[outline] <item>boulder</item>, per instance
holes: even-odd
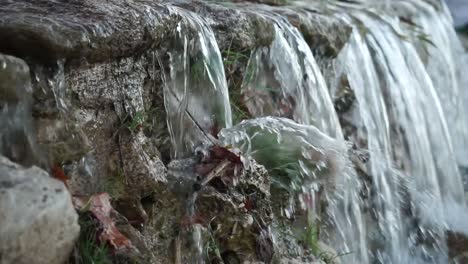
[[[47,172],[37,167],[26,168],[16,164],[0,155],[0,263],[8,264],[12,263],[19,264],[28,263],[47,264],[64,263],[72,250],[80,229],[77,222],[78,216],[72,204],[70,194],[63,183],[49,176]]]

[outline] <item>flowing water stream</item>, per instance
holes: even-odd
[[[261,47],[253,51],[247,67],[247,73],[241,88],[246,106],[252,116],[284,116],[306,126],[301,129],[295,122],[285,122],[280,119],[271,119],[267,121],[254,119],[247,123],[243,123],[221,133],[223,144],[240,147],[240,140],[252,143],[262,131],[252,134],[244,132],[243,126],[259,127],[265,133],[270,130],[275,132],[262,137],[259,141],[274,148],[277,143],[282,157],[286,154],[284,142],[295,143],[299,149],[295,150],[291,147],[290,151],[297,152],[297,166],[292,171],[299,174],[285,180],[278,180],[278,184],[293,192],[306,196],[315,195],[316,190],[312,181],[303,181],[298,179],[304,178],[317,181],[320,177],[306,164],[314,155],[301,144],[304,139],[293,137],[294,133],[302,134],[313,125],[339,141],[344,142],[341,129],[323,77],[307,44],[298,30],[283,18],[273,13],[265,12],[260,14],[274,23],[276,37],[270,47]],[[198,30],[199,34],[194,36],[179,23],[177,38],[184,45],[179,52],[171,51],[170,81],[166,79],[165,92],[169,125],[177,153],[184,153],[180,147],[193,151],[195,146],[211,136],[212,127],[220,125],[206,118],[220,116],[213,108],[196,108],[195,104],[204,102],[211,105],[228,106],[225,102],[202,96],[197,101],[190,96],[198,90],[200,95],[216,91],[222,96],[225,92],[225,84],[222,64],[213,63],[209,68],[205,63],[201,73],[197,67],[187,66],[192,55],[208,49],[203,44],[210,43],[210,47],[216,47],[216,43],[204,21],[193,14],[177,10],[191,26]],[[330,202],[327,233],[324,231],[324,240],[334,243],[340,252],[359,251],[350,255],[354,262],[360,262],[366,255],[362,218],[358,193],[361,185],[353,168],[343,165],[349,163],[346,152],[342,150],[324,160],[318,159],[316,166],[319,171],[329,166],[335,166],[334,173],[324,172],[332,179],[335,192],[327,195]],[[245,154],[261,159],[261,151],[269,148],[259,143],[250,145],[246,149],[243,143]],[[332,150],[332,145],[317,139],[314,145],[318,154]],[[294,162],[277,159],[274,163],[276,168],[290,165]],[[295,209],[293,205],[285,209],[287,214],[293,214]],[[215,54],[205,55],[204,59],[211,56],[218,58],[219,51],[212,50]],[[195,133],[200,134],[185,141],[184,136]],[[203,45],[187,47],[187,43],[199,42]],[[213,84],[212,79],[219,80],[215,85],[209,86],[197,84]],[[229,123],[223,123],[220,127],[229,128]],[[227,97],[219,96],[223,101]],[[189,81],[196,77],[195,81]]]
[[[181,158],[191,154],[196,148],[210,143],[221,128],[230,127],[232,123],[231,111],[226,80],[220,52],[213,32],[204,20],[194,13],[180,8],[170,6],[170,11],[182,17],[173,34],[173,38],[170,42],[170,48],[169,52],[170,64],[168,71],[163,77],[165,81],[164,93],[165,105],[168,116],[168,126],[174,148],[173,158]]]
[[[460,109],[457,74],[453,56],[447,53],[447,45],[440,49],[428,39],[430,50],[426,66],[412,41],[406,38],[397,20],[367,11],[355,10],[348,19],[354,30],[350,41],[340,55],[336,63],[341,71],[345,73],[357,100],[357,120],[359,133],[366,134],[370,158],[373,195],[371,199],[372,217],[376,224],[375,232],[370,232],[369,243],[378,247],[371,250],[372,258],[381,263],[444,263],[448,262],[444,238],[448,223],[446,215],[454,215],[446,205],[455,204],[464,205],[464,195],[462,182],[457,166],[457,160],[451,143],[458,144],[460,151],[464,151],[463,145],[466,138],[463,134],[465,117]],[[453,29],[432,27],[428,37],[437,41],[443,41],[439,35],[453,32]],[[432,15],[431,23],[438,25],[446,21],[446,14]],[[406,162],[401,166],[404,171],[404,175],[395,170],[392,156]],[[450,52],[458,52],[452,48]]]
[[[188,156],[197,146],[209,144],[220,130],[222,142],[242,149],[244,154],[253,157],[273,173],[279,166],[295,163],[300,175],[279,179],[276,184],[289,190],[311,192],[310,184],[320,178],[318,171],[339,167],[333,174],[333,194],[328,194],[329,205],[327,213],[331,227],[325,229],[323,239],[334,246],[341,253],[352,253],[341,258],[346,263],[444,263],[448,261],[445,232],[451,228],[464,230],[455,211],[464,208],[464,192],[458,165],[466,165],[467,123],[463,102],[465,79],[459,69],[463,63],[458,59],[462,48],[451,26],[452,22],[445,7],[441,12],[429,4],[412,1],[394,7],[412,13],[414,8],[425,13],[404,26],[400,20],[352,5],[335,4],[330,6],[337,16],[354,29],[349,40],[335,62],[337,78],[346,78],[356,98],[352,117],[359,138],[363,138],[370,155],[368,167],[372,180],[369,185],[370,199],[362,200],[359,194],[363,186],[350,164],[346,151],[334,149],[330,140],[345,141],[326,84],[312,53],[299,31],[284,18],[267,10],[256,13],[274,22],[275,38],[270,46],[258,48],[252,51],[241,90],[242,100],[251,116],[264,118],[247,120],[231,128],[230,105],[221,57],[214,35],[205,21],[194,14],[180,9],[174,9],[184,20],[178,24],[174,49],[170,51],[171,69],[166,78],[165,94],[169,125],[175,149],[175,157]],[[321,155],[315,157],[318,163],[306,165],[311,156],[296,142],[307,142],[300,135],[309,130],[313,131],[310,144]],[[265,154],[273,152],[287,154],[288,158],[297,157],[293,162]],[[320,141],[320,131],[332,138]],[[288,117],[294,122],[268,116]],[[451,222],[447,215],[457,218]],[[365,215],[362,208],[369,208]]]
[[[173,148],[171,155],[174,160],[188,159],[205,152],[213,145],[219,145],[226,151],[233,149],[242,153],[242,165],[248,168],[252,160],[266,167],[272,179],[271,189],[289,194],[287,204],[280,210],[281,217],[293,221],[295,212],[306,211],[306,220],[300,228],[300,232],[320,223],[320,239],[333,247],[340,256],[341,262],[353,264],[450,263],[447,241],[447,231],[468,234],[468,211],[465,204],[465,191],[468,186],[459,169],[468,167],[468,75],[464,73],[467,63],[462,45],[457,36],[447,7],[442,1],[420,0],[370,1],[336,1],[311,4],[315,9],[305,9],[311,16],[318,12],[332,16],[352,29],[346,44],[333,61],[334,72],[327,72],[325,77],[301,32],[274,8],[263,5],[233,4],[229,6],[271,22],[275,37],[269,45],[255,47],[251,52],[240,89],[240,102],[231,102],[221,53],[209,20],[183,8],[167,5],[170,15],[181,18],[162,46],[163,53],[155,53],[162,73],[164,100],[168,128]],[[11,57],[0,57],[4,63],[0,66],[0,100],[0,154],[25,165],[40,164],[37,146],[34,142],[32,113],[33,97],[28,68]],[[55,105],[42,106],[65,119],[70,103],[65,85],[66,63],[59,60],[53,68],[33,68],[33,84],[54,99]],[[196,223],[178,234],[188,247],[175,262],[205,263],[203,225]],[[338,91],[345,88],[351,91],[355,99],[350,110],[339,118],[333,103]],[[188,222],[194,224],[197,211],[198,189],[181,190]],[[251,118],[233,125],[231,110],[232,103],[241,104]],[[355,147],[370,156],[366,163],[358,165],[350,143],[344,137],[355,140]],[[275,236],[276,228],[268,226],[265,237]],[[327,202],[324,214],[318,204],[320,198]],[[293,5],[304,7],[310,3],[297,1]],[[352,133],[341,128],[353,126]],[[35,91],[34,96],[41,96],[41,91]]]

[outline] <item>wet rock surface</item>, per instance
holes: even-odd
[[[274,211],[279,214],[288,203],[272,204],[270,191],[271,179],[264,167],[252,162],[235,186],[230,186],[217,179],[196,192],[195,215],[188,216],[186,199],[192,195],[197,176],[193,172],[193,165],[182,164],[185,169],[173,169],[177,161],[172,161],[167,172],[166,166],[170,158],[170,144],[162,95],[161,65],[167,64],[167,54],[172,49],[164,42],[175,30],[181,18],[169,5],[173,5],[196,12],[205,19],[213,30],[226,64],[235,68],[235,73],[227,75],[230,81],[245,74],[246,60],[237,60],[238,54],[249,56],[252,49],[269,46],[274,38],[273,22],[251,11],[254,6],[237,6],[197,1],[175,1],[170,4],[154,1],[51,1],[41,0],[32,5],[27,1],[8,2],[0,10],[0,38],[4,39],[0,45],[0,51],[21,57],[29,63],[30,71],[25,65],[22,75],[27,80],[32,76],[33,97],[32,110],[38,143],[46,152],[47,163],[63,167],[72,195],[88,196],[98,192],[110,193],[115,208],[121,216],[116,226],[134,243],[144,263],[165,263],[184,260],[180,250],[194,247],[194,242],[188,238],[196,229],[207,243],[205,253],[212,262],[237,263],[244,260],[270,263],[273,259],[282,263],[296,263],[298,254],[273,248]],[[274,11],[286,15],[303,33],[315,53],[325,60],[332,59],[345,43],[347,29],[335,19],[309,11],[278,6]],[[317,260],[306,249],[299,258],[306,263]],[[288,237],[286,244],[298,246],[297,237]],[[135,259],[134,253],[130,252],[121,259]],[[338,29],[339,34],[325,34],[332,29]],[[282,222],[286,227],[289,220],[285,218]],[[230,82],[230,88],[237,89],[236,85]]]
[[[170,17],[167,10],[154,1],[139,2],[127,1],[98,1],[76,0],[51,1],[43,0],[32,4],[28,1],[8,1],[2,5],[0,25],[3,39],[1,49],[20,56],[52,62],[58,59],[69,58],[81,59],[85,58],[89,61],[99,61],[122,57],[127,57],[150,47],[164,30],[164,27],[171,27]]]
[[[67,260],[77,238],[80,229],[77,222],[77,215],[71,201],[71,197],[63,183],[50,177],[48,173],[37,167],[25,168],[12,162],[1,155],[0,158],[0,263],[63,263]]]
[[[194,248],[193,233],[207,241],[204,253],[212,263],[240,263],[245,260],[254,263],[326,263],[315,256],[298,226],[305,226],[308,217],[298,206],[288,215],[293,196],[285,191],[270,188],[274,177],[262,166],[252,161],[235,184],[215,178],[205,186],[200,186],[198,174],[194,172],[198,159],[171,160],[169,135],[162,92],[163,82],[161,74],[168,65],[168,53],[172,50],[166,39],[176,32],[180,17],[171,6],[176,6],[199,14],[212,28],[223,56],[230,93],[237,93],[245,73],[248,57],[253,49],[269,47],[275,36],[273,23],[251,10],[267,10],[284,15],[300,30],[315,56],[324,75],[334,74],[331,62],[345,45],[351,32],[350,26],[315,5],[311,8],[278,6],[283,1],[259,1],[276,6],[195,1],[65,0],[35,0],[5,1],[0,8],[0,52],[10,55],[0,55],[0,121],[11,121],[10,127],[0,126],[0,153],[23,165],[40,164],[47,168],[50,164],[63,168],[72,195],[88,196],[100,192],[110,193],[114,207],[119,213],[117,228],[133,242],[143,263],[191,262],[180,255],[182,250]],[[0,260],[6,263],[62,263],[67,259],[77,235],[76,214],[72,208],[69,195],[62,183],[48,177],[47,173],[35,167],[27,169],[0,157]],[[356,124],[352,123],[356,100],[346,79],[336,84],[335,103],[346,138],[354,142],[357,155],[352,160],[363,178],[369,179],[366,157],[358,157],[360,149],[367,145],[365,136],[356,135]],[[338,263],[337,252],[320,243],[319,252],[331,252],[333,263]],[[194,193],[197,197],[192,202],[196,210],[189,216],[187,206]],[[1,197],[13,197],[22,203],[31,202],[19,208],[12,200]],[[135,260],[135,251],[121,257]],[[39,155],[35,140],[44,153]],[[3,140],[9,142],[8,149],[2,144]],[[19,225],[14,219],[22,219]]]

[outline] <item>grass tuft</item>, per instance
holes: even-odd
[[[88,213],[82,213],[79,217],[79,224],[81,228],[79,238],[75,247],[75,253],[72,257],[69,263],[76,264],[108,264],[112,263],[107,246],[104,244],[98,243],[97,238],[97,231],[98,226],[93,217]]]

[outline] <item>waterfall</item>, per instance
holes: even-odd
[[[275,38],[270,47],[260,47],[252,52],[247,68],[247,72],[242,87],[243,99],[251,115],[256,117],[270,115],[288,117],[301,124],[315,126],[328,135],[341,141],[345,140],[323,76],[310,50],[301,33],[284,18],[271,12],[257,12],[274,22],[275,30]],[[334,178],[334,185],[333,194],[326,193],[329,203],[327,210],[329,227],[324,229],[324,240],[331,244],[335,245],[338,252],[344,255],[342,260],[357,263],[363,263],[367,261],[367,248],[365,238],[365,228],[363,223],[359,193],[361,185],[353,168],[346,168],[339,177]],[[311,191],[303,188],[306,193]]]
[[[226,80],[220,52],[213,32],[206,21],[194,13],[177,7],[169,6],[169,10],[176,15],[181,16],[181,20],[173,32],[173,38],[168,44],[169,67],[168,72],[163,72],[164,90],[164,101],[166,109],[168,128],[174,149],[173,158],[179,159],[191,156],[198,149],[203,149],[210,145],[216,144],[218,131],[223,128],[231,127],[232,123],[231,111]],[[187,230],[182,230],[181,235],[188,231],[187,237],[182,237],[178,239],[188,238],[190,247],[185,249],[182,256],[178,256],[177,262],[205,263],[203,252],[204,242],[201,236],[202,230],[200,224],[195,224]],[[186,205],[186,214],[189,219],[194,219],[196,212],[195,204],[197,197],[197,191],[188,194]],[[164,69],[160,54],[158,58],[160,66]]]
[[[0,0],[0,165],[7,176],[0,175],[0,206],[7,223],[1,225],[0,262],[25,262],[41,249],[41,243],[28,243],[42,236],[24,230],[46,230],[57,226],[65,231],[73,227],[73,235],[51,237],[51,245],[64,250],[41,252],[37,262],[50,260],[74,262],[203,263],[307,263],[388,264],[459,263],[468,258],[468,77],[468,55],[455,31],[446,0],[310,0],[156,1]],[[60,210],[69,224],[56,226],[36,210],[55,213],[57,195],[66,195],[68,212]],[[16,180],[12,175],[31,176],[44,175],[40,186],[33,176]]]
[[[458,166],[466,166],[467,117],[463,112],[463,86],[468,82],[459,69],[463,63],[458,56],[462,48],[451,26],[451,20],[444,5],[438,11],[434,5],[412,1],[395,3],[385,2],[381,7],[389,13],[408,14],[416,20],[407,21],[405,17],[383,15],[378,11],[379,4],[365,7],[354,4],[331,3],[328,7],[336,16],[353,29],[348,42],[335,60],[336,78],[331,83],[349,86],[356,99],[350,113],[345,116],[356,129],[354,139],[359,148],[368,150],[369,158],[367,170],[369,182],[364,182],[351,165],[348,148],[329,92],[344,87],[328,87],[310,49],[299,31],[283,17],[266,8],[253,13],[272,21],[276,37],[270,45],[255,48],[251,53],[240,90],[241,94],[240,103],[252,118],[232,127],[230,101],[220,53],[214,35],[207,22],[193,13],[174,7],[169,8],[182,17],[168,46],[169,67],[164,74],[164,92],[169,128],[174,147],[174,158],[189,157],[197,148],[217,144],[238,148],[245,155],[265,166],[273,176],[273,186],[285,189],[291,194],[298,195],[300,204],[314,210],[303,197],[316,197],[317,184],[325,186],[328,204],[324,228],[320,239],[335,247],[344,263],[441,263],[449,261],[444,233],[448,230],[467,230],[460,220],[465,216],[457,211],[464,207],[464,190]],[[201,242],[200,229],[193,232],[200,250]],[[424,16],[414,16],[415,8],[423,11]],[[330,177],[331,184],[323,180],[323,175]],[[364,191],[368,191],[367,199],[361,198]],[[294,214],[294,209],[289,208],[287,214]],[[202,262],[201,249],[197,261]],[[189,213],[195,209],[189,206]]]
[[[221,128],[230,127],[232,123],[231,111],[226,80],[220,52],[213,32],[205,20],[194,13],[177,7],[169,7],[176,15],[180,15],[181,19],[173,33],[173,39],[168,43],[170,63],[169,73],[164,74],[164,97],[169,129],[174,148],[173,157],[180,158],[192,154],[195,148],[210,144]]]
[[[372,179],[372,196],[368,206],[372,208],[370,221],[375,223],[375,231],[368,234],[371,246],[372,258],[381,263],[444,263],[448,261],[444,239],[448,223],[446,215],[453,215],[446,205],[451,204],[463,205],[463,188],[452,143],[459,144],[467,138],[463,134],[464,124],[464,116],[458,116],[461,112],[459,103],[450,104],[448,100],[456,101],[458,90],[455,64],[451,55],[443,52],[435,45],[429,48],[433,49],[425,65],[416,47],[396,20],[373,12],[356,9],[345,19],[353,26],[353,33],[350,40],[337,59],[336,64],[339,75],[344,74],[356,96],[357,104],[353,122],[357,127],[359,136],[367,138],[367,147],[370,153],[370,168]],[[431,16],[431,23],[445,23],[446,14]],[[397,172],[395,161],[404,161],[397,167],[405,172]],[[348,16],[340,12],[340,17]]]
[[[421,1],[410,1],[408,2],[401,2],[400,5],[411,14],[414,25],[410,25],[419,37],[428,36],[427,40],[422,42],[425,49],[421,57],[426,60],[425,64],[427,72],[431,78],[435,89],[440,99],[444,114],[448,125],[453,147],[459,164],[464,166],[468,166],[468,122],[467,107],[464,101],[466,92],[462,90],[468,85],[468,79],[465,75],[463,69],[466,64],[464,61],[464,49],[456,34],[451,16],[447,7],[444,4],[439,11],[429,4]]]
[[[330,136],[337,138],[342,138],[341,128],[323,77],[309,47],[298,30],[294,27],[283,17],[270,13],[265,13],[264,15],[275,22],[275,38],[270,47],[259,47],[252,52],[247,68],[247,73],[242,84],[241,91],[244,97],[244,101],[249,111],[252,116],[281,116],[290,118],[301,124],[313,125]]]

